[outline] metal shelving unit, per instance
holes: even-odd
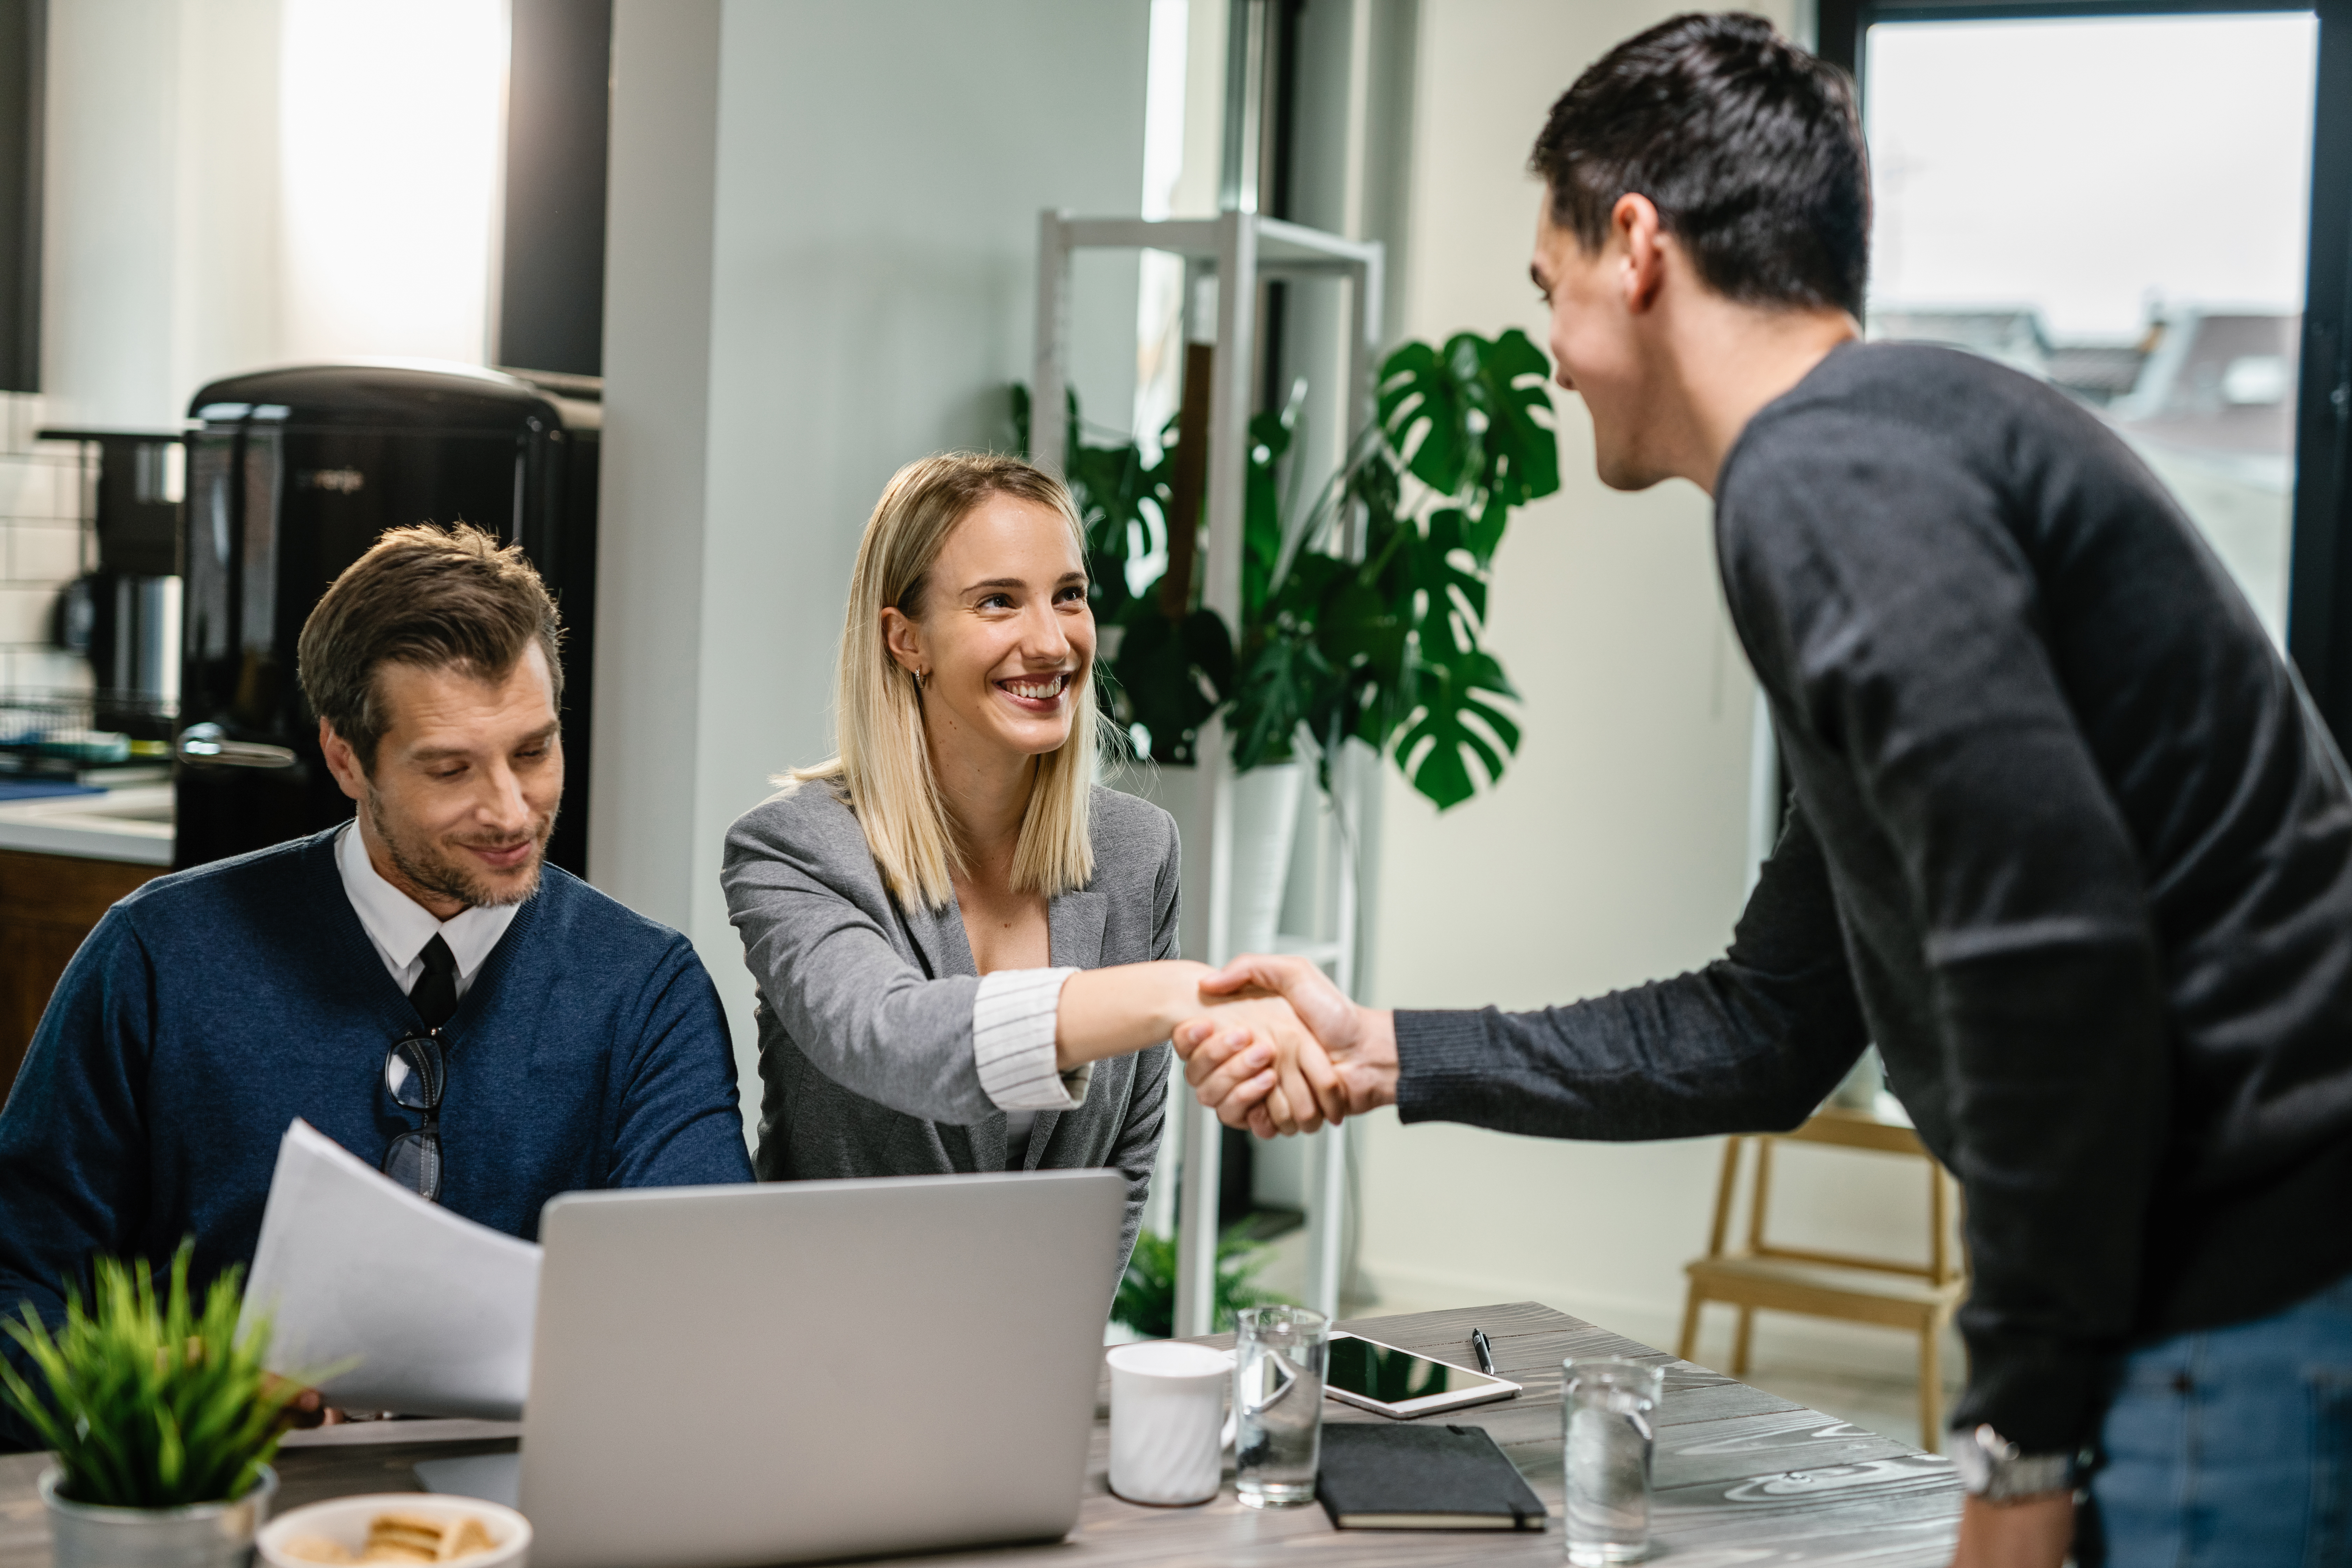
[[[1349,443],[1371,416],[1383,272],[1383,247],[1248,212],[1229,211],[1209,219],[1086,218],[1049,210],[1041,215],[1033,407],[1055,411],[1064,405],[1072,252],[1081,248],[1157,250],[1183,258],[1186,310],[1191,311],[1199,277],[1218,278],[1206,500],[1203,602],[1238,632],[1247,434],[1258,355],[1257,280],[1285,278],[1337,278],[1352,285],[1342,356]],[[1212,1331],[1220,1165],[1219,1122],[1188,1097],[1169,1127],[1181,1130],[1177,1335]],[[1202,736],[1194,820],[1181,823],[1187,846],[1206,843],[1206,958],[1214,964],[1232,958],[1233,773],[1221,733]],[[1307,1188],[1309,1305],[1335,1312],[1342,1280],[1347,1141],[1344,1127],[1318,1133]],[[1338,940],[1277,942],[1322,963],[1351,996],[1357,985],[1356,858],[1361,844],[1334,857]],[[1045,416],[1032,425],[1032,459],[1056,471],[1065,458],[1063,421]],[[1351,756],[1333,771],[1338,806],[1350,823],[1364,820],[1354,802],[1367,773]],[[1232,279],[1250,279],[1251,287],[1222,286]]]

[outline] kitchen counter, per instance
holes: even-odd
[[[108,790],[102,794],[57,796],[0,803],[0,850],[104,860],[153,867],[169,867],[173,854],[173,791],[168,784]]]

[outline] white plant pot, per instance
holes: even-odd
[[[1307,763],[1295,762],[1265,765],[1236,775],[1232,785],[1233,838],[1230,956],[1273,952],[1307,773]]]
[[[240,1500],[169,1510],[139,1510],[79,1504],[58,1495],[64,1473],[53,1465],[39,1477],[38,1491],[50,1521],[54,1568],[247,1568],[252,1562],[256,1534],[266,1518],[278,1484],[275,1471],[265,1467],[257,1484]]]

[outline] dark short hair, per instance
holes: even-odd
[[[377,747],[388,722],[377,692],[376,673],[388,661],[436,669],[455,667],[486,679],[502,679],[535,640],[543,650],[559,710],[563,683],[561,614],[538,574],[516,546],[500,547],[493,534],[461,522],[447,530],[424,524],[390,530],[338,576],[306,620],[298,643],[298,676],[311,710],[353,748],[363,768],[372,771]]]
[[[1553,107],[1529,161],[1549,189],[1552,221],[1592,251],[1604,245],[1615,203],[1627,193],[1647,196],[1709,288],[1733,300],[1768,307],[1836,308],[1862,315],[1867,277],[1870,205],[1867,161],[1851,82],[1844,73],[1788,42],[1759,16],[1727,13],[1678,15],[1618,45],[1582,74]]]

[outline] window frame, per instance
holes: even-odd
[[[2274,0],[1997,0],[1993,3],[1953,3],[1949,0],[1818,0],[1819,55],[1853,77],[1861,94],[1869,90],[1860,68],[1868,27],[1879,22],[1974,21],[2250,14],[2315,14],[2319,26],[2303,335],[2300,350],[2287,633],[2288,653],[2341,749],[2352,739],[2352,476],[2347,470],[2352,450],[2352,0],[2289,4]]]

